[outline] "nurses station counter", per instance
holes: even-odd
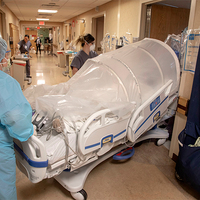
[[[20,60],[13,60],[13,78],[17,80],[18,81],[20,85],[22,90],[24,89],[25,85],[25,76],[26,78],[25,74],[26,70],[25,69],[26,65],[26,61]]]

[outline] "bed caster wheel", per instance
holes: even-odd
[[[87,194],[85,190],[83,189],[78,192],[71,192],[72,197],[76,200],[86,200],[87,198]]]
[[[164,144],[166,141],[166,139],[157,139],[155,143],[156,146],[160,146]]]

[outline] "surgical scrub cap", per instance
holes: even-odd
[[[1,37],[0,38],[0,63],[1,61],[5,56],[5,55],[7,48],[7,44],[5,40]]]

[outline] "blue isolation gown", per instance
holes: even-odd
[[[17,196],[15,182],[16,184],[16,164],[14,150],[13,137],[21,141],[25,141],[32,135],[34,130],[31,122],[32,116],[32,110],[30,105],[24,96],[21,90],[19,83],[9,75],[5,73],[0,70],[0,200],[16,200]]]

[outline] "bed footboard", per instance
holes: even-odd
[[[44,145],[38,138],[33,135],[25,142],[21,142],[17,140],[14,140],[14,145],[17,163],[18,168],[31,180],[31,182],[35,183],[39,182],[45,178],[48,163],[45,146]]]

